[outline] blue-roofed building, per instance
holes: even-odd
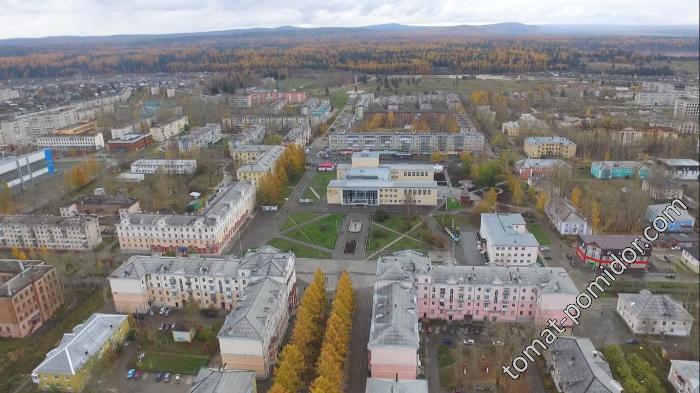
[[[680,204],[674,202],[667,204],[657,204],[648,206],[646,216],[647,221],[653,223],[657,217],[662,217],[664,221],[669,225],[665,232],[692,232],[695,224],[695,218],[689,214],[687,210],[683,208]],[[662,228],[663,224],[659,221],[657,227]]]
[[[636,176],[642,179],[649,177],[650,171],[646,165],[636,161],[596,161],[591,163],[591,175],[598,179],[630,178]]]

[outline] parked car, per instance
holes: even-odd
[[[133,377],[133,379],[140,379],[143,375],[143,374],[142,370],[138,369],[137,369]]]
[[[676,251],[681,249],[681,247],[677,245],[673,246],[669,249]]]
[[[169,373],[165,373],[164,377],[163,378],[163,382],[167,383],[171,382],[170,381],[171,374]]]
[[[130,369],[129,369],[126,376],[128,380],[129,379],[133,379],[136,373],[136,369],[132,369],[134,368]]]
[[[165,375],[164,371],[156,374],[156,379],[155,377],[156,382],[161,382],[163,379]]]
[[[159,315],[163,315],[166,310],[166,308],[165,307],[161,307],[158,312]]]
[[[464,339],[463,343],[465,344],[463,345],[475,345],[475,340],[473,339]]]
[[[174,380],[176,384],[180,384],[181,382],[181,376],[180,374],[176,374],[174,378]]]
[[[454,345],[454,341],[452,338],[448,337],[443,337],[442,342],[443,345],[450,346]]]
[[[169,317],[172,313],[173,312],[172,309],[167,308],[162,315],[166,317]]]
[[[676,276],[675,274],[667,274],[666,273],[665,278],[673,280],[677,277]]]
[[[625,339],[625,344],[631,345],[635,345],[640,343],[641,342],[637,339],[635,338],[631,338],[626,340]]]

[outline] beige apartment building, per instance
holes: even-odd
[[[563,137],[556,136],[552,137],[530,137],[524,140],[524,151],[528,158],[543,158],[552,157],[573,158],[576,153],[576,144],[568,139]]]
[[[427,164],[403,164],[379,165],[379,152],[361,151],[353,154],[351,165],[341,164],[337,166],[337,179],[330,182],[327,188],[327,202],[331,204],[371,206],[392,205],[404,205],[409,204],[423,206],[437,206],[437,184],[434,180],[435,166]]]
[[[231,148],[231,155],[233,160],[241,165],[237,171],[238,180],[245,180],[257,184],[262,177],[273,170],[277,161],[284,151],[284,147],[275,145],[239,145],[241,146]]]
[[[1,259],[0,264],[0,337],[12,337],[17,338],[24,337],[36,331],[60,308],[64,301],[63,289],[58,271],[55,267],[36,260],[9,260]]]
[[[14,215],[12,216],[0,216],[0,248],[38,249],[42,248],[58,250],[86,251],[91,250],[101,243],[102,239],[97,218],[91,217],[32,216]]]
[[[162,307],[181,308],[188,304],[195,304],[201,308],[216,308],[232,310],[246,289],[253,281],[266,277],[289,286],[289,291],[294,297],[295,269],[295,258],[293,254],[283,252],[270,246],[266,246],[247,253],[242,257],[201,258],[197,257],[132,256],[108,277],[116,310],[122,313],[143,313],[152,307]]]

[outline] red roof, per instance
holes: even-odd
[[[318,164],[319,167],[328,168],[336,167],[335,166],[336,164],[332,162],[328,161],[326,161]]]

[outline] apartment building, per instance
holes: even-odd
[[[262,143],[266,135],[266,127],[261,124],[253,124],[240,131],[240,132],[231,136],[229,143],[229,150],[233,149],[241,145],[258,145]]]
[[[79,392],[83,390],[91,378],[91,373],[97,362],[106,353],[113,350],[124,341],[129,330],[128,315],[94,313],[83,323],[76,326],[71,333],[64,334],[58,346],[46,354],[46,358],[34,369],[31,375],[32,381],[43,391]]]
[[[253,183],[242,181],[225,185],[214,194],[200,213],[195,215],[177,214],[122,213],[116,228],[121,250],[157,252],[155,253],[173,252],[180,254],[194,253],[199,254],[219,254],[240,230],[255,207],[255,189]]]
[[[2,144],[17,145],[28,145],[32,143],[37,136],[48,134],[51,131],[79,123],[80,119],[78,110],[73,109],[62,110],[58,109],[57,109],[17,116],[11,120],[0,122],[0,141]]]
[[[619,293],[616,311],[634,334],[677,336],[689,336],[692,330],[693,316],[684,308],[682,304],[668,295],[655,295],[645,289],[637,293]]]
[[[231,149],[231,155],[233,160],[241,164],[236,172],[238,180],[252,181],[255,185],[265,175],[272,172],[278,160],[284,151],[284,147],[272,145],[242,145]]]
[[[18,156],[7,156],[0,159],[0,185],[5,185],[14,190],[23,190],[29,185],[39,181],[48,175],[55,174],[55,165],[52,153],[50,149],[44,149]]]
[[[140,159],[135,161],[131,165],[131,172],[141,174],[152,174],[159,173],[173,175],[178,175],[193,174],[197,168],[197,160],[178,160],[156,159]]]
[[[108,276],[116,310],[123,313],[144,313],[154,307],[183,308],[187,303],[195,304],[202,308],[213,307],[228,310],[232,309],[253,281],[267,277],[288,286],[289,297],[296,299],[295,256],[290,253],[284,253],[270,246],[265,246],[257,250],[248,251],[242,258],[229,256],[218,258],[149,256],[132,256],[112,273]]]
[[[46,135],[37,136],[35,140],[35,145],[44,148],[50,148],[54,150],[69,150],[92,151],[101,150],[105,148],[105,143],[102,132],[97,132],[96,122],[89,121],[55,130]]]
[[[154,141],[159,142],[167,140],[183,132],[188,124],[188,116],[183,116],[169,122],[158,124],[151,126],[149,131]]]
[[[698,90],[696,86],[658,82],[643,82],[641,91],[635,95],[635,103],[640,106],[673,106],[677,99],[687,96],[697,96]]]
[[[700,164],[697,160],[691,159],[658,159],[657,161],[665,175],[681,180],[697,180],[700,176]]]
[[[232,108],[249,108],[253,106],[253,104],[264,104],[276,101],[282,101],[289,104],[301,104],[307,101],[306,92],[286,92],[274,90],[254,90],[244,95],[235,95],[229,98],[229,103]]]
[[[641,162],[633,161],[595,161],[591,163],[591,175],[597,179],[604,179],[627,178],[639,177],[641,179],[647,178],[650,174],[649,168]]]
[[[241,129],[251,125],[258,124],[271,128],[277,128],[292,127],[310,124],[309,115],[273,114],[263,114],[241,113],[234,113],[229,117],[223,118],[222,121],[223,126],[227,129],[232,129],[234,128]]]
[[[561,236],[578,235],[592,234],[592,228],[588,223],[586,217],[581,213],[565,198],[557,196],[553,196],[545,203],[545,213],[556,230]]]
[[[195,128],[188,133],[188,134],[181,137],[178,142],[179,151],[197,151],[217,142],[222,139],[221,125],[213,123],[209,123],[204,126]]]
[[[45,322],[51,318],[64,303],[64,295],[60,275],[55,267],[36,260],[16,260],[0,259],[0,337],[8,337],[19,338],[24,337],[38,330]]]
[[[670,359],[671,365],[667,379],[671,384],[676,393],[696,393],[700,391],[700,364],[698,361],[676,360]]]
[[[311,140],[311,126],[307,124],[308,125],[304,125],[293,127],[285,136],[283,142],[285,146],[293,143],[303,147],[307,145]]]
[[[100,244],[102,239],[97,218],[87,217],[34,216],[12,215],[14,216],[0,216],[0,248],[41,249],[84,251],[92,250]]]
[[[20,97],[19,91],[15,89],[6,89],[2,88],[4,89],[0,89],[0,103],[13,100],[16,99]]]
[[[610,366],[604,358],[602,353],[596,349],[590,339],[581,337],[558,337],[544,353],[546,364],[557,391],[561,393],[619,393],[623,391],[621,384],[613,378]]]
[[[643,180],[641,188],[654,200],[666,200],[679,199],[683,198],[685,189],[679,180],[664,178],[658,177],[660,178],[648,178]]]
[[[688,97],[681,97],[676,100],[674,104],[674,111],[673,116],[675,120],[684,121],[693,121],[697,122],[699,120],[700,108],[700,102],[698,96],[692,96]]]
[[[576,152],[576,144],[566,138],[557,136],[551,137],[529,137],[524,140],[524,151],[528,158],[544,158],[557,156],[570,159],[574,157]]]
[[[536,263],[539,250],[539,244],[533,235],[527,231],[524,218],[519,214],[514,214],[482,213],[479,235],[490,262],[498,266],[530,266]]]
[[[289,322],[290,315],[296,305],[290,301],[288,289],[284,284],[270,278],[266,277],[253,282],[246,290],[242,298],[227,316],[218,335],[222,363],[226,369],[234,369],[251,371],[255,372],[257,378],[264,379],[269,377],[283,343],[284,338]]]
[[[124,211],[127,213],[137,213],[141,211],[139,201],[123,196],[116,196],[104,195],[104,189],[97,189],[94,195],[84,196],[79,198],[74,202],[66,206],[60,208],[60,214],[62,217],[85,216],[91,216],[104,217],[119,216],[119,211]]]
[[[124,134],[118,138],[107,141],[107,147],[110,152],[114,154],[124,154],[143,150],[155,142],[154,141],[151,134]]]
[[[354,206],[406,205],[437,206],[437,183],[434,179],[435,166],[431,165],[411,164],[402,164],[380,165],[378,152],[363,151],[352,154],[352,165],[342,164],[337,165],[337,179],[329,182],[327,189],[327,203]]]
[[[622,253],[624,249],[631,246],[635,239],[635,235],[592,235],[588,234],[579,236],[575,251],[579,261],[596,268],[607,268],[614,261],[613,255],[622,260]],[[648,247],[643,247],[643,253],[635,252],[636,258],[629,265],[630,271],[647,271],[653,245],[649,244]]]
[[[389,150],[417,154],[424,154],[438,151],[446,153],[457,153],[465,151],[483,151],[485,142],[484,135],[475,129],[471,130],[463,130],[458,133],[430,132],[421,132],[399,129],[388,132],[355,132],[351,130],[339,130],[328,135],[329,145],[330,150],[352,150],[356,151],[367,150]]]

